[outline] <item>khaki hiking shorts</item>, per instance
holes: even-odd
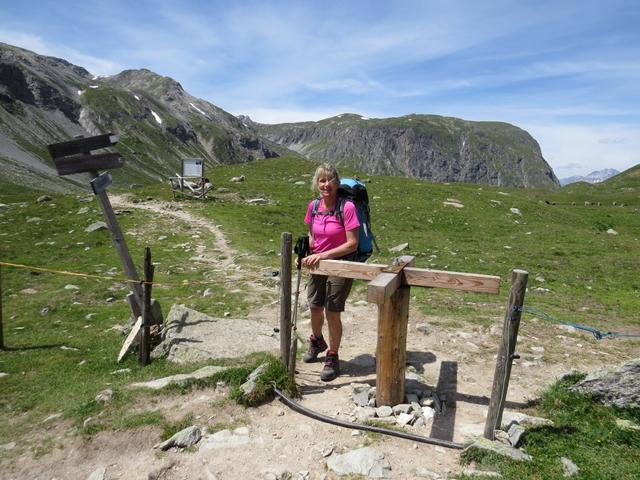
[[[343,312],[346,300],[350,292],[353,283],[353,279],[321,275],[311,275],[308,285],[307,292],[307,296],[308,302],[311,307],[324,307],[328,310],[336,312]]]

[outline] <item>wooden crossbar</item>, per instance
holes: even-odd
[[[500,283],[500,276],[435,270],[406,266],[402,271],[402,283],[411,286],[435,287],[481,293],[490,293],[495,294],[499,293]],[[317,268],[308,271],[313,274],[327,275],[371,281],[387,269],[389,265],[359,263],[341,260],[322,260]]]

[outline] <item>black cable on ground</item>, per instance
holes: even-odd
[[[308,409],[300,405],[289,398],[285,395],[281,391],[274,387],[274,392],[283,402],[292,409],[306,416],[323,422],[347,428],[368,431],[397,437],[418,442],[436,445],[456,449],[463,449],[464,445],[455,442],[416,435],[377,427],[338,420],[318,413]]]

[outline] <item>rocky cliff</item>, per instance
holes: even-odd
[[[356,168],[370,173],[414,177],[437,182],[456,182],[483,183],[498,186],[537,188],[554,188],[560,185],[551,168],[543,158],[538,144],[526,131],[509,124],[497,122],[474,122],[432,115],[414,115],[385,119],[369,119],[353,114],[343,114],[323,121],[272,125],[252,124],[256,131],[264,137],[315,160],[330,161]]]
[[[109,132],[117,133],[121,139],[115,148],[126,158],[125,168],[112,171],[115,178],[127,182],[157,181],[180,171],[180,160],[185,157],[203,157],[206,165],[247,162],[255,159],[277,156],[278,146],[270,145],[235,117],[208,102],[189,95],[178,82],[146,70],[128,70],[111,77],[94,78],[87,70],[61,59],[44,56],[5,44],[0,44],[0,159],[3,167],[0,172],[0,181],[64,192],[75,185],[86,187],[86,178],[58,178],[46,149],[47,144],[68,140],[77,135],[89,136]]]

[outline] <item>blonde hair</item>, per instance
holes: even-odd
[[[312,180],[311,189],[315,192],[318,188],[318,183],[319,179],[323,177],[328,178],[332,181],[338,184],[340,183],[340,179],[339,174],[336,168],[332,164],[324,163],[319,165],[316,170]]]

